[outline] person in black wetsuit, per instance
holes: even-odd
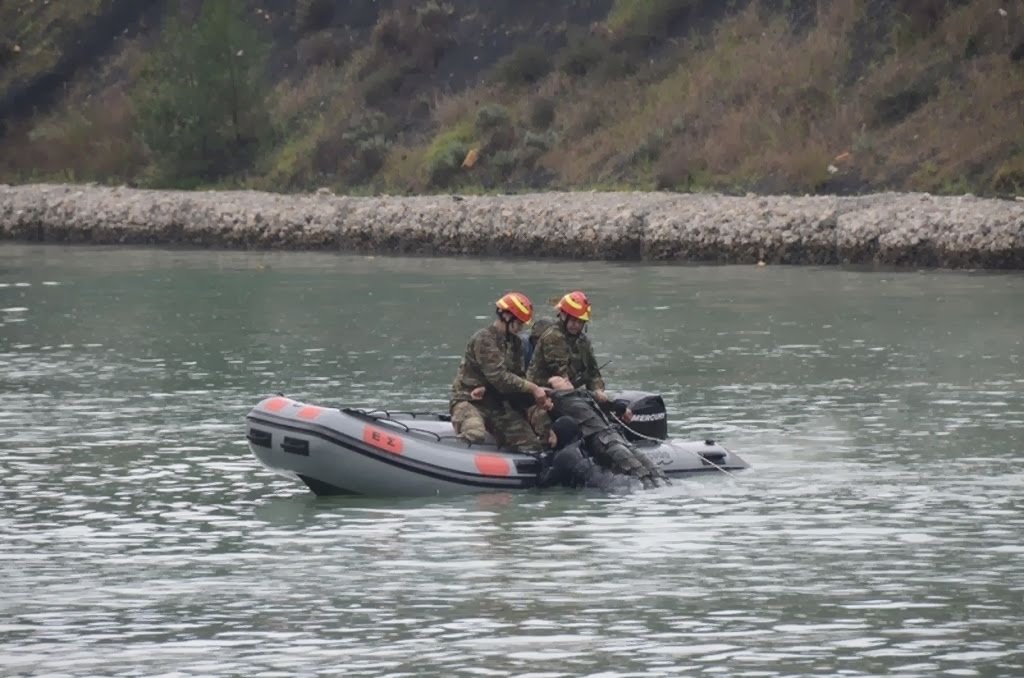
[[[548,439],[552,452],[546,459],[546,464],[538,479],[538,485],[543,488],[550,487],[589,488],[611,491],[620,491],[627,492],[633,489],[639,489],[640,484],[633,477],[615,473],[598,465],[590,457],[586,449],[582,431],[578,423],[570,416],[561,416],[552,423]]]
[[[660,468],[644,453],[629,443],[617,426],[613,417],[605,413],[589,391],[581,387],[569,390],[561,388],[551,391],[551,397],[554,404],[553,412],[569,419],[576,424],[585,443],[585,452],[602,467],[617,474],[638,478],[646,489],[671,484]],[[557,386],[565,386],[564,382]]]

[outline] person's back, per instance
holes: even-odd
[[[527,371],[530,364],[538,341],[545,331],[553,325],[555,321],[545,318],[540,318],[535,321],[528,335],[524,336],[520,335],[523,340],[524,354],[524,361]],[[536,383],[547,383],[545,382],[533,382]]]

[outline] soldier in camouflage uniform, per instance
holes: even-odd
[[[449,403],[453,426],[458,437],[470,443],[483,443],[488,430],[494,435],[499,445],[526,451],[540,451],[540,441],[525,415],[526,410],[532,403],[541,411],[552,406],[545,390],[524,378],[523,342],[517,334],[533,317],[532,303],[526,296],[516,291],[505,295],[496,302],[496,320],[475,333],[470,339],[452,386]]]
[[[608,399],[604,391],[605,385],[591,343],[583,331],[590,318],[591,306],[583,291],[573,291],[562,297],[557,305],[558,321],[542,333],[535,346],[526,377],[535,384],[548,385],[551,377],[563,377],[569,380],[574,387],[582,387],[592,392],[595,400],[604,404]],[[535,408],[530,413],[531,424],[540,436],[546,437],[550,427],[550,418],[546,410]],[[624,418],[628,423],[631,413],[627,410]]]

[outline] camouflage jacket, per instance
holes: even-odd
[[[507,335],[491,324],[474,333],[470,339],[451,388],[449,404],[471,400],[470,392],[481,385],[487,387],[486,401],[493,403],[503,397],[530,393],[530,385],[524,377],[524,361],[522,340],[517,335]]]
[[[527,377],[531,382],[543,386],[548,386],[547,380],[555,375],[568,378],[575,387],[583,387],[592,391],[604,390],[605,386],[591,343],[584,334],[573,336],[566,331],[563,322],[558,322],[544,332],[537,342],[531,359]]]

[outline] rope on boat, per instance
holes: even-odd
[[[684,448],[678,448],[696,455],[703,463],[709,464],[719,471],[739,482],[739,477],[735,474],[731,472],[695,451]],[[642,439],[658,443],[662,443],[665,441],[639,433],[630,427],[624,422],[612,411],[611,416],[624,428],[631,433]]]
[[[340,408],[343,412],[367,418],[376,421],[386,420],[390,423],[400,426],[406,433],[420,433],[425,435],[434,437],[438,442],[444,442],[445,437],[433,431],[408,426],[407,424],[400,420],[393,418],[392,414],[409,414],[414,418],[418,415],[431,415],[432,413],[424,412],[420,413],[403,411],[391,412],[385,409],[378,409],[368,410],[360,408],[347,407],[345,408]],[[382,413],[382,416],[376,413]]]

